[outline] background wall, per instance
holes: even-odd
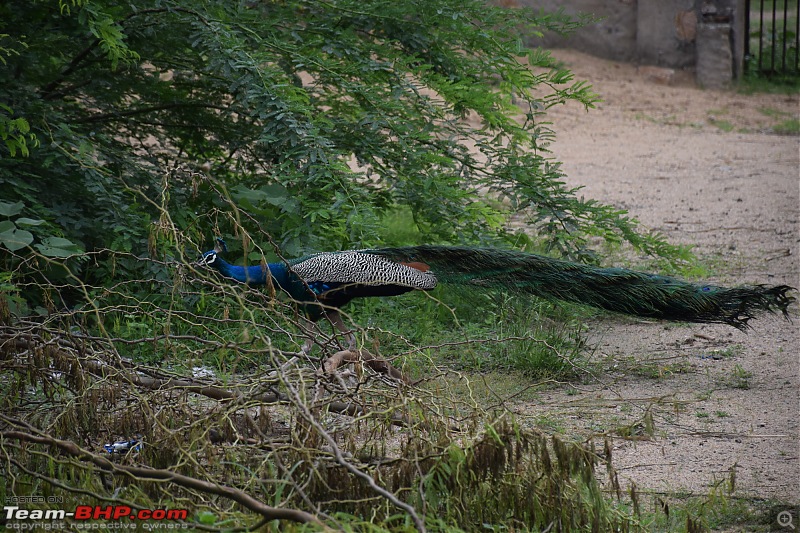
[[[675,69],[691,69],[696,72],[698,84],[711,87],[725,86],[743,73],[745,0],[517,0],[515,4],[553,11],[561,9],[570,14],[587,13],[594,15],[600,19],[570,36],[546,35],[543,44],[541,39],[531,39],[529,45],[552,47],[568,47],[609,59]]]

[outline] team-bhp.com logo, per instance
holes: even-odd
[[[3,516],[6,522],[6,529],[32,529],[24,527],[25,521],[44,521],[49,522],[71,520],[79,523],[85,521],[110,520],[161,521],[182,521],[188,519],[188,509],[135,509],[129,506],[93,506],[85,505],[77,506],[74,511],[68,511],[61,509],[24,509],[17,506],[5,505],[3,509]],[[13,524],[17,524],[16,528]]]

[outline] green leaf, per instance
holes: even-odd
[[[266,195],[263,191],[250,189],[241,184],[231,189],[232,197],[239,202],[248,202],[253,205],[266,200]]]
[[[16,225],[38,226],[44,223],[44,220],[27,218],[28,217],[20,217],[15,220]]]
[[[50,237],[43,239],[42,244],[37,244],[36,247],[43,255],[50,257],[57,257],[62,258],[77,254],[83,253],[83,251],[78,245],[67,239],[59,237]]]
[[[213,525],[216,521],[216,515],[209,511],[203,511],[197,514],[197,521],[203,524],[208,525]]]
[[[231,189],[231,193],[234,199],[241,203],[248,203],[252,206],[257,206],[260,204],[266,203],[280,208],[287,213],[293,213],[297,212],[299,205],[295,199],[291,197],[289,190],[285,187],[279,184],[273,184],[265,185],[257,189],[251,189],[241,184]]]
[[[33,242],[34,238],[30,232],[15,227],[0,233],[0,244],[4,245],[9,250],[13,252],[28,246]]]
[[[279,206],[286,202],[286,200],[290,197],[290,193],[287,188],[279,184],[271,184],[260,187],[260,190],[265,194],[265,200],[274,205]]]
[[[23,210],[24,206],[24,202],[18,202],[13,204],[5,202],[0,202],[0,215],[7,216],[12,216],[17,214]]]

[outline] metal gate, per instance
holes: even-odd
[[[800,47],[800,15],[798,7],[798,0],[746,0],[745,45],[745,67],[750,73],[754,71],[766,76],[783,75],[795,76],[800,75],[800,59],[797,52]]]

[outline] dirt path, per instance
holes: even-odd
[[[631,65],[618,64],[567,51],[555,53],[579,78],[590,81],[605,101],[588,113],[574,103],[550,111],[559,137],[551,149],[562,162],[570,184],[585,186],[585,195],[626,209],[648,227],[665,234],[672,243],[689,245],[709,268],[711,280],[726,284],[755,283],[800,285],[798,266],[800,191],[800,137],[775,134],[800,116],[797,96],[740,94],[660,85]],[[569,431],[637,433],[642,440],[614,439],[614,462],[623,478],[633,480],[641,490],[707,494],[712,484],[736,474],[736,494],[768,498],[800,504],[799,368],[800,323],[769,316],[753,322],[754,329],[746,334],[726,326],[706,325],[682,326],[635,322],[613,316],[593,325],[592,341],[598,346],[593,358],[602,371],[574,390],[543,393],[540,403],[519,406],[522,413],[560,419]]]

